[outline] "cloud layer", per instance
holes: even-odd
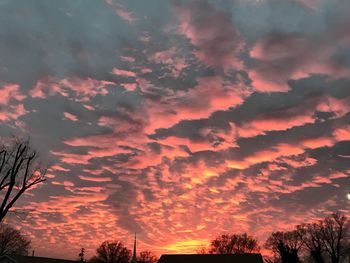
[[[221,233],[247,231],[256,235],[262,243],[271,230],[286,230],[296,224],[319,218],[335,210],[350,213],[346,197],[350,183],[350,78],[350,39],[348,11],[350,7],[346,0],[322,1],[267,0],[259,1],[177,1],[171,4],[160,0],[140,1],[99,1],[65,0],[48,4],[43,0],[23,2],[4,1],[0,3],[1,30],[0,57],[0,117],[2,137],[30,135],[33,145],[41,154],[41,159],[48,164],[48,179],[46,184],[33,190],[18,203],[17,209],[29,210],[25,217],[10,216],[9,222],[20,222],[19,226],[33,241],[33,248],[41,255],[75,258],[83,246],[91,257],[97,245],[106,239],[119,239],[131,246],[133,232],[138,232],[141,248],[154,249],[157,253],[194,252],[198,246],[208,244],[209,240]]]

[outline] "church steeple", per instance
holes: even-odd
[[[136,234],[135,232],[134,244],[133,253],[131,263],[137,263],[137,257],[136,254],[137,256],[136,251]]]

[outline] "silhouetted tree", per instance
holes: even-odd
[[[325,251],[322,239],[322,225],[321,222],[306,224],[305,224],[297,226],[298,233],[302,233],[303,242],[306,250],[309,254],[310,257],[317,263],[325,263],[325,257],[324,253]]]
[[[275,255],[278,256],[282,263],[296,263],[300,262],[298,253],[303,246],[303,235],[297,230],[292,231],[284,232],[280,231],[272,233],[265,243],[265,247],[272,250]]]
[[[98,263],[129,263],[130,261],[131,255],[131,251],[126,248],[121,242],[117,241],[104,241],[99,247],[96,251],[96,256],[91,259],[91,262]]]
[[[281,261],[284,263],[295,263],[300,262],[300,260],[298,254],[298,250],[290,247],[281,241],[279,241],[277,245],[277,249],[279,250],[281,258]]]
[[[209,253],[218,254],[237,254],[250,253],[259,252],[260,248],[256,239],[251,236],[249,236],[245,233],[243,234],[235,234],[231,235],[227,234],[222,235],[211,241],[211,244],[209,249]]]
[[[204,246],[201,246],[196,249],[196,254],[208,254],[209,253],[208,249]]]
[[[147,250],[140,252],[138,257],[137,260],[138,263],[156,263],[158,260],[157,256],[151,251]]]
[[[9,226],[3,225],[5,224],[0,224],[0,256],[3,255],[9,255],[13,254],[22,255],[27,255],[30,247],[30,240],[21,234],[21,232]]]
[[[37,152],[30,149],[28,141],[18,140],[13,142],[10,146],[4,145],[0,148],[0,195],[2,200],[0,206],[0,222],[1,222],[15,203],[25,191],[44,181],[45,170],[41,168],[40,164],[37,160]]]
[[[328,255],[332,263],[339,263],[344,255],[344,250],[350,246],[350,220],[346,216],[341,214],[339,212],[327,217],[322,221],[320,222],[321,234],[321,241],[323,245],[325,251]]]

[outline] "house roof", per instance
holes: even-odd
[[[169,255],[162,255],[158,261],[158,263],[197,263],[195,262],[202,263],[263,263],[263,260],[261,254],[173,254]]]
[[[18,255],[7,255],[9,256],[4,256],[0,257],[0,263],[2,262],[2,259],[6,258],[15,263],[75,263],[78,261],[65,260],[61,259],[57,259],[41,257],[24,256]]]

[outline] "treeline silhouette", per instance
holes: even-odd
[[[271,233],[263,245],[263,247],[271,252],[271,256],[266,256],[265,261],[269,263],[297,263],[304,262],[327,263],[333,263],[350,262],[350,220],[343,214],[337,212],[321,220],[315,222],[298,225],[293,229],[289,231],[279,231]],[[211,241],[209,248],[201,248],[196,252],[202,254],[206,253],[225,254],[231,254],[254,253],[261,251],[261,248],[258,243],[257,239],[245,233],[243,234],[235,234],[231,235],[227,234],[222,235]]]
[[[118,241],[105,241],[96,249],[96,255],[89,260],[89,262],[94,263],[130,263],[132,254],[131,250],[124,246],[122,242]],[[153,252],[149,250],[145,250],[140,252],[137,256],[137,263],[156,263],[158,260],[157,256]],[[80,258],[81,261],[84,261],[84,259]]]
[[[293,229],[289,231],[278,231],[271,233],[261,248],[257,239],[247,233],[239,234],[224,234],[217,237],[211,241],[208,247],[200,247],[197,251],[198,254],[233,254],[256,253],[261,252],[262,248],[269,251],[271,255],[264,258],[267,263],[299,263],[303,262],[308,263],[336,263],[349,262],[350,258],[350,220],[343,214],[338,212],[332,214],[321,220],[315,222],[298,225]],[[131,256],[131,251],[125,247],[118,241],[112,242],[104,241],[97,250],[96,255],[89,261],[96,263],[126,263],[130,262]],[[138,256],[138,263],[153,263],[157,262],[157,257],[150,251],[143,251]]]

